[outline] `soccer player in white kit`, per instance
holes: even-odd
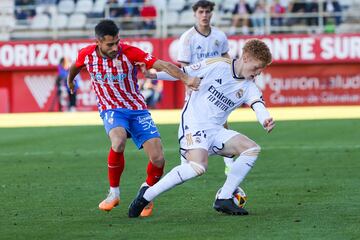
[[[230,58],[228,53],[229,49],[228,42],[226,34],[217,28],[210,25],[211,20],[215,3],[205,0],[199,0],[192,7],[196,21],[195,25],[181,35],[179,42],[179,48],[177,60],[181,65],[183,67],[202,61],[206,58],[223,57]],[[233,162],[233,158],[224,157],[225,169],[225,173],[228,172]],[[181,158],[182,163],[186,162],[185,158]],[[224,126],[228,128],[226,121]]]
[[[199,63],[184,67],[184,71],[190,75],[202,78],[198,92],[192,92],[182,111],[179,135],[180,149],[182,154],[189,162],[176,166],[158,182],[150,187],[144,186],[129,207],[129,217],[138,217],[145,206],[156,197],[162,193],[188,180],[204,174],[208,165],[208,156],[215,154],[225,156],[239,155],[232,166],[220,193],[214,203],[215,210],[233,215],[248,215],[247,211],[234,203],[231,197],[234,191],[244,179],[253,166],[260,152],[260,147],[252,140],[240,133],[232,130],[225,129],[223,125],[230,113],[235,109],[243,104],[250,105],[255,112],[258,120],[264,129],[269,133],[275,127],[275,123],[264,105],[261,92],[254,83],[254,78],[262,72],[273,60],[269,49],[263,41],[256,39],[252,39],[247,41],[243,48],[242,57],[232,60],[224,58],[207,59]]]

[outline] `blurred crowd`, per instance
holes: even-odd
[[[151,0],[15,0],[15,16],[17,20],[26,20],[30,21],[36,14],[41,13],[49,14],[50,17],[54,10],[58,13],[62,13],[69,14],[79,12],[85,14],[87,18],[102,18],[106,17],[113,18],[118,18],[122,17],[125,25],[128,22],[134,22],[133,20],[137,18],[141,19],[140,24],[138,24],[134,27],[141,27],[144,29],[155,29],[155,20],[157,13],[157,11]],[[87,6],[91,6],[88,11],[81,9],[81,5]],[[75,8],[69,11],[69,7]],[[105,13],[108,9],[109,13]],[[76,11],[78,7],[80,10]],[[131,28],[135,26],[128,26]]]
[[[271,17],[270,20],[270,25],[274,27],[290,26],[300,24],[310,26],[317,26],[319,23],[318,13],[321,11],[323,14],[323,21],[324,25],[339,25],[341,22],[340,14],[342,10],[338,1],[334,0],[326,0],[320,5],[318,0],[305,0],[301,1],[295,0],[276,0],[268,1],[269,5],[267,6],[265,0],[257,0],[252,7],[246,0],[239,0],[232,10],[232,24],[229,33],[231,35],[236,33],[236,29],[240,27],[243,34],[249,34],[252,27],[253,31],[252,34],[264,34],[266,22],[265,14],[269,12]]]
[[[214,1],[221,16],[229,16],[229,27],[228,34],[230,35],[239,33],[244,34],[264,34],[266,25],[269,24],[273,27],[278,27],[277,32],[282,32],[280,27],[297,25],[314,26],[319,25],[319,13],[322,13],[322,23],[329,31],[342,22],[341,16],[342,8],[338,0],[325,0],[321,1],[315,0],[224,0],[222,1]],[[172,0],[159,0],[155,1],[147,0],[15,0],[15,15],[17,19],[22,20],[31,19],[36,15],[39,8],[43,12],[51,14],[51,6],[64,6],[62,3],[72,1],[74,6],[79,2],[84,3],[90,1],[93,6],[93,11],[86,12],[87,18],[100,18],[104,17],[115,18],[121,18],[121,24],[123,29],[136,29],[138,28],[151,30],[156,28],[156,24],[155,20],[160,6],[170,6],[175,3],[180,5],[180,8],[176,10],[179,15],[185,11],[191,11],[192,0],[178,0],[177,2]],[[270,13],[270,18],[266,18]],[[94,6],[98,6],[96,10]]]

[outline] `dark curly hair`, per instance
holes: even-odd
[[[95,34],[97,38],[102,38],[106,35],[114,36],[118,35],[119,31],[119,29],[115,22],[111,20],[105,19],[106,20],[101,20],[95,27]]]
[[[213,11],[215,4],[215,3],[210,1],[204,0],[199,0],[201,1],[197,1],[192,7],[193,11],[196,12],[199,7],[204,8],[210,8],[210,11]]]

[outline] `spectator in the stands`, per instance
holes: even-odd
[[[341,17],[340,12],[341,14],[342,10],[341,6],[338,1],[334,0],[325,0],[327,1],[323,2],[323,11],[327,14],[329,14],[333,16],[331,17],[325,17],[324,20],[324,24],[327,25],[332,23],[330,22],[334,22],[336,26],[340,24],[341,22]],[[334,20],[331,20],[332,19]]]
[[[265,32],[264,28],[265,26],[265,18],[266,8],[265,1],[263,0],[258,0],[255,4],[255,5],[253,13],[251,17],[252,24],[254,29],[254,34],[259,35],[263,35]]]
[[[155,20],[157,15],[157,12],[155,6],[153,5],[151,0],[145,0],[144,5],[141,9],[140,12],[140,16],[142,17],[143,23],[143,28],[146,29],[154,29],[156,28],[155,24]]]
[[[318,0],[310,0],[305,3],[305,13],[308,14],[312,14],[317,15],[319,12],[319,7]],[[317,26],[318,24],[318,17],[316,16],[307,16],[306,19],[306,24],[309,26]]]
[[[297,0],[292,0],[294,1],[290,2],[288,10],[291,14],[296,14],[296,17],[294,16],[289,19],[288,20],[288,24],[291,25],[304,23],[305,19],[299,15],[304,15],[302,14],[306,12],[306,3],[304,2],[300,2]]]
[[[122,7],[121,7],[124,2],[125,1],[113,0],[108,0],[106,4],[109,6],[109,17],[112,18],[116,18],[121,16],[122,14]]]
[[[43,13],[48,14],[51,16],[55,15],[57,11],[57,9],[56,5],[58,1],[59,0],[36,0],[36,14],[41,14]]]
[[[142,27],[142,22],[138,20],[140,16],[140,8],[143,4],[143,0],[125,0],[125,2],[121,10],[121,15],[122,19],[121,24],[121,28],[125,30],[131,30],[138,29]]]
[[[246,35],[249,34],[249,30],[250,24],[249,20],[251,13],[252,15],[252,10],[250,6],[247,2],[246,0],[239,0],[236,4],[233,10],[232,15],[232,25],[229,32],[230,35],[234,35],[236,33],[236,29],[241,26],[241,32]]]
[[[140,13],[139,8],[144,2],[144,0],[126,0],[124,4],[123,11],[123,16],[127,17],[131,17],[140,16]]]
[[[15,0],[15,15],[16,19],[21,20],[29,20],[33,18],[36,14],[35,7],[35,0]]]
[[[279,0],[273,0],[271,6],[270,5],[271,19],[271,25],[276,27],[280,27],[283,26],[283,17],[286,11],[285,7],[283,6],[282,5]]]

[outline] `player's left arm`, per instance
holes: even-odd
[[[272,131],[275,126],[275,122],[266,108],[263,99],[262,94],[259,88],[253,83],[251,83],[247,92],[247,99],[246,103],[255,111],[257,119],[259,122],[268,133]]]
[[[174,64],[161,60],[156,60],[152,67],[159,71],[163,71],[167,73],[173,77],[175,79],[181,79],[187,86],[193,90],[198,90],[198,88],[200,84],[200,78],[190,76],[184,72]]]
[[[146,64],[142,62],[138,62],[134,64],[140,69],[140,70],[144,75],[147,78],[154,80],[159,80],[172,81],[176,81],[180,79],[176,78],[175,78],[168,74],[168,73],[161,71],[163,72],[158,72],[154,73],[149,71],[146,67]]]
[[[256,115],[257,118],[259,122],[268,133],[272,131],[275,126],[275,122],[266,108],[263,102],[261,101],[255,101],[255,102],[251,104],[251,108],[255,111]]]
[[[200,83],[200,78],[196,77],[192,77],[187,74],[180,69],[175,65],[171,63],[161,60],[157,59],[150,54],[145,52],[138,48],[128,45],[124,45],[125,49],[129,54],[128,55],[135,65],[137,65],[142,62],[145,64],[146,69],[154,68],[158,71],[163,71],[167,73],[176,79],[181,79],[187,86],[193,90],[198,90]]]

